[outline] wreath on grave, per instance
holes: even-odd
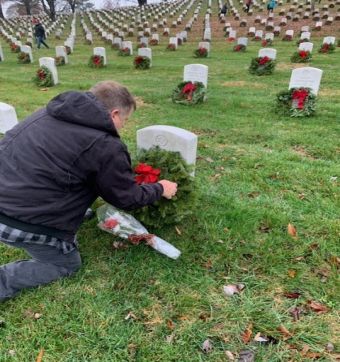
[[[194,56],[197,58],[204,58],[208,57],[208,50],[206,48],[202,47],[199,48],[194,51]]]
[[[245,52],[246,50],[246,46],[242,44],[238,44],[234,46],[233,49],[234,52]]]
[[[30,57],[28,53],[24,52],[20,52],[17,57],[19,65],[20,64],[26,64],[30,63]]]
[[[139,43],[138,42],[137,49],[143,48],[146,48],[147,46],[147,44],[143,42]]]
[[[199,82],[183,81],[173,90],[172,97],[172,101],[179,104],[190,105],[201,103],[204,101],[206,93],[206,89],[203,83]]]
[[[273,43],[272,39],[266,39],[262,40],[262,44],[261,42],[262,47],[272,46]]]
[[[310,62],[312,58],[312,54],[308,51],[302,50],[300,50],[296,52],[291,56],[291,62],[294,63],[305,63]]]
[[[63,56],[57,56],[53,59],[55,59],[55,65],[58,66],[62,66],[66,64],[65,61],[65,57]]]
[[[67,56],[68,55],[70,55],[72,51],[71,48],[72,47],[66,46],[65,47]]]
[[[92,55],[90,58],[88,63],[89,67],[96,68],[103,68],[104,66],[104,57],[99,55]]]
[[[155,46],[159,44],[159,41],[156,39],[151,39],[150,41],[150,45]]]
[[[141,184],[144,183],[152,183],[156,182],[160,179],[168,179],[178,184],[178,190],[175,197],[170,200],[163,198],[152,205],[133,211],[133,215],[140,221],[147,226],[160,227],[164,225],[175,224],[181,221],[194,212],[197,196],[194,187],[194,178],[189,174],[193,171],[193,167],[188,165],[183,159],[179,152],[172,152],[163,150],[158,147],[155,147],[148,150],[143,150],[139,152],[135,164],[136,182]]]
[[[163,36],[169,36],[169,31],[163,31]]]
[[[149,69],[150,67],[151,62],[149,58],[145,56],[136,56],[134,60],[134,65],[136,69]]]
[[[307,38],[302,38],[304,39],[299,39],[296,43],[298,47],[301,43],[307,42],[309,42],[311,41]]]
[[[130,48],[126,47],[124,48],[119,49],[118,54],[120,56],[130,56],[131,54]]]
[[[34,78],[33,79],[35,83],[38,87],[50,87],[54,85],[52,74],[50,70],[45,66],[41,66],[36,72],[36,74]]]
[[[301,87],[303,88],[293,88],[287,91],[283,91],[277,94],[277,111],[281,111],[284,115],[288,115],[292,117],[307,117],[311,116],[315,113],[315,109],[316,97],[311,91],[311,89]]]
[[[253,74],[260,76],[263,75],[268,75],[272,74],[275,68],[276,62],[271,58],[267,56],[263,56],[265,57],[259,57],[253,58],[250,65],[249,70],[250,73]]]
[[[294,38],[290,35],[285,34],[283,38],[282,37],[282,41],[292,41],[293,39]]]
[[[14,43],[11,43],[10,46],[11,52],[15,53],[19,53],[20,51],[20,47]]]
[[[176,45],[171,43],[172,44],[168,44],[166,50],[171,51],[176,51]]]
[[[253,41],[262,41],[262,37],[258,36],[255,36],[253,39]]]
[[[330,43],[323,43],[320,48],[318,52],[320,53],[327,54],[332,53],[335,51],[335,47],[334,44]]]

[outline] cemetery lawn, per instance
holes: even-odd
[[[175,227],[160,227],[151,231],[172,243],[183,252],[177,261],[170,260],[145,246],[130,246],[124,250],[113,250],[112,244],[116,239],[96,228],[96,219],[84,222],[78,236],[84,266],[75,276],[37,289],[23,292],[16,298],[0,305],[0,361],[34,361],[43,348],[43,361],[165,361],[227,361],[225,351],[231,351],[236,356],[241,350],[248,349],[255,351],[255,361],[310,361],[317,356],[320,361],[334,361],[336,355],[324,349],[328,342],[339,348],[339,285],[337,275],[339,264],[339,181],[340,47],[331,55],[314,54],[311,65],[324,71],[319,94],[317,114],[311,118],[291,118],[278,115],[273,109],[277,92],[288,88],[291,70],[295,67],[289,60],[296,47],[295,42],[273,41],[279,55],[274,75],[259,77],[247,73],[251,58],[257,55],[260,44],[251,41],[245,53],[232,53],[232,45],[219,40],[212,43],[211,57],[206,59],[192,58],[199,39],[192,39],[175,52],[164,51],[168,40],[161,37],[161,44],[153,48],[153,68],[139,72],[132,67],[133,57],[120,57],[107,45],[108,68],[95,70],[86,66],[93,47],[84,44],[78,18],[78,39],[69,65],[58,68],[60,85],[49,89],[37,89],[31,81],[40,56],[54,56],[53,46],[63,44],[50,37],[48,43],[52,49],[34,50],[35,64],[16,65],[16,54],[9,54],[9,46],[2,41],[8,60],[0,64],[0,101],[14,105],[19,119],[23,119],[57,94],[71,89],[84,91],[100,80],[113,79],[127,86],[138,99],[138,108],[121,135],[134,156],[136,130],[154,124],[177,126],[196,133],[199,137],[196,180],[199,202],[190,218]],[[192,108],[171,103],[171,92],[182,79],[184,64],[199,63],[209,65],[208,102]],[[0,264],[22,258],[24,253],[0,246]],[[222,286],[241,282],[246,287],[239,295],[225,297]],[[258,333],[271,338],[272,343],[261,343],[252,340]],[[208,354],[202,350],[203,342],[209,338],[212,348]],[[288,224],[294,225],[298,234],[294,238],[287,231]],[[316,50],[321,43],[321,38],[313,38]],[[292,312],[300,311],[299,319],[294,321]],[[321,304],[321,312],[317,313],[315,303]],[[104,46],[98,39],[93,46]]]

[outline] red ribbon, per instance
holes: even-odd
[[[136,166],[135,170],[134,170],[137,175],[135,177],[135,181],[139,184],[155,183],[158,181],[160,173],[160,169],[155,169],[150,166],[150,165],[142,163],[140,163],[140,164]]]
[[[270,61],[272,59],[267,56],[263,56],[265,57],[260,58],[258,63],[260,64],[258,65],[264,65]]]
[[[304,58],[308,57],[309,53],[308,51],[303,51],[303,50],[299,52],[299,56],[304,59]]]
[[[143,234],[135,235],[137,234],[132,234],[128,236],[128,240],[133,244],[135,245],[139,245],[141,241],[145,241],[147,245],[151,245],[154,237],[156,235],[152,234]]]
[[[186,97],[190,102],[192,99],[193,94],[197,88],[197,87],[194,83],[190,82],[186,84],[185,84],[183,88],[182,89],[181,93],[186,96]]]
[[[299,89],[292,92],[292,101],[293,99],[294,103],[297,103],[297,108],[299,109],[303,109],[304,107],[305,101],[309,94],[309,93],[307,90],[303,89]]]

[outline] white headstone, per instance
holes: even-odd
[[[229,32],[229,36],[227,37],[235,39],[236,37],[236,31],[234,30],[230,30]]]
[[[313,49],[313,43],[309,42],[303,42],[299,44],[299,50],[306,51],[310,52],[311,53]]]
[[[178,44],[178,38],[176,37],[170,37],[169,40],[169,44],[174,44],[177,50]]]
[[[311,36],[311,33],[309,32],[302,32],[300,38],[301,39],[307,39],[309,40]]]
[[[124,48],[128,48],[130,49],[130,53],[132,56],[133,52],[133,46],[131,41],[123,41],[122,44],[121,48],[124,49]]]
[[[144,56],[149,58],[150,60],[150,68],[152,64],[152,49],[150,48],[139,48],[138,51],[138,56]]]
[[[319,88],[323,71],[317,68],[309,67],[304,67],[302,68],[298,68],[293,70],[291,76],[290,82],[289,85],[289,89],[294,88],[298,88],[302,87],[311,88],[313,93],[317,95]]]
[[[257,37],[262,38],[263,36],[263,30],[257,30],[255,33],[255,37]]]
[[[147,150],[158,145],[163,150],[175,152],[179,152],[185,161],[190,165],[195,165],[196,161],[197,143],[197,136],[189,131],[176,127],[170,126],[156,125],[137,130],[137,148]]]
[[[157,34],[152,34],[152,40],[160,41],[159,40],[159,35]]]
[[[286,30],[286,33],[284,33],[288,36],[289,36],[293,37],[294,35],[294,30]]]
[[[4,134],[11,129],[17,124],[18,124],[16,112],[14,107],[8,104],[0,102],[0,133]]]
[[[324,37],[323,42],[323,44],[327,43],[328,44],[335,44],[335,42],[336,38],[332,36],[326,36],[328,37]]]
[[[44,57],[39,59],[39,67],[44,66],[48,68],[52,74],[54,85],[58,84],[58,76],[57,69],[55,65],[55,59],[50,57]]]
[[[261,48],[258,53],[258,57],[264,57],[266,56],[274,60],[276,59],[277,51],[276,49],[270,48]]]
[[[112,44],[117,45],[120,49],[121,47],[121,45],[122,41],[120,37],[114,37],[112,41]]]
[[[3,51],[1,45],[0,46],[0,61],[4,61],[4,56]]]
[[[106,49],[103,47],[95,47],[93,50],[93,55],[95,55],[102,56],[104,59],[104,65],[107,65],[106,56]]]
[[[267,40],[271,40],[272,42],[274,39],[274,33],[266,33],[265,36],[266,41]]]
[[[148,44],[148,37],[141,37],[140,39],[140,43],[144,43],[146,46],[147,48]]]
[[[189,64],[184,67],[184,72],[183,81],[200,82],[202,82],[207,89],[208,77],[208,66],[200,64]]]
[[[32,50],[30,46],[26,45],[22,45],[20,49],[21,51],[22,52],[23,52],[29,55],[30,61],[32,64],[33,62]]]
[[[241,37],[237,39],[237,44],[239,45],[243,45],[247,47],[248,43],[248,38],[244,37]]]
[[[56,46],[55,51],[56,49],[56,55],[57,57],[61,56],[64,57],[65,63],[66,64],[68,64],[68,58],[66,50],[67,49],[63,46]]]

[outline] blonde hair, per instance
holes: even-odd
[[[96,98],[102,102],[107,110],[110,112],[114,109],[121,109],[123,112],[128,113],[131,111],[136,109],[136,103],[134,97],[128,92],[127,88],[116,82],[112,81],[101,81],[90,88],[90,92],[94,94]]]

